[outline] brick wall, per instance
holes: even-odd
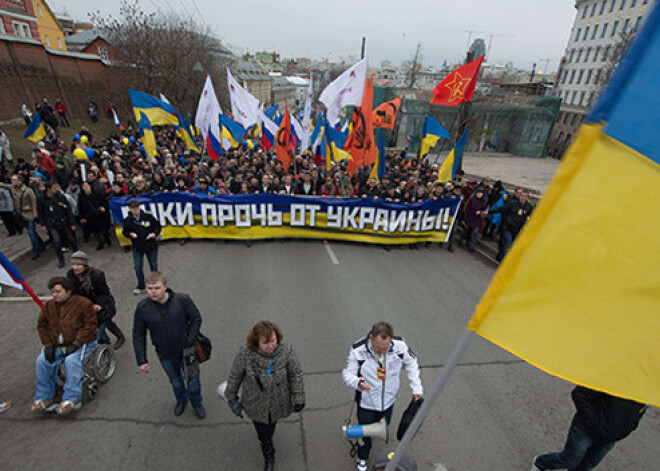
[[[21,104],[26,103],[34,112],[34,104],[47,97],[53,105],[57,98],[62,98],[67,106],[71,117],[86,117],[88,100],[92,99],[98,104],[99,113],[103,113],[105,101],[111,100],[120,113],[126,116],[130,115],[127,90],[129,85],[124,82],[121,68],[105,65],[101,60],[83,58],[49,52],[40,44],[28,41],[0,40],[0,85],[5,92],[0,95],[0,122],[20,117]]]

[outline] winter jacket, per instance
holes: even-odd
[[[111,225],[109,216],[110,212],[107,199],[105,195],[97,193],[93,191],[88,194],[83,191],[79,197],[79,214],[82,219],[86,219],[88,230],[92,233],[97,233],[107,231]],[[106,211],[101,211],[102,207]]]
[[[156,236],[149,239],[145,238],[150,234],[157,236],[161,232],[161,227],[157,220],[151,215],[141,210],[139,220],[137,220],[130,212],[123,221],[123,235],[131,241],[134,248],[140,253],[144,254],[152,251],[157,248]],[[138,237],[134,239],[130,237],[130,233],[135,233]]]
[[[68,200],[63,193],[59,192],[50,197],[44,194],[44,197],[41,203],[41,209],[39,217],[40,223],[50,229],[62,229],[71,226],[75,226],[75,222],[69,201]]]
[[[10,213],[14,212],[14,205],[13,198],[10,191],[4,188],[0,188],[0,213]]]
[[[485,198],[478,199],[475,197],[471,197],[466,206],[465,211],[463,217],[463,222],[470,228],[480,227],[482,219],[481,215],[476,215],[477,211],[484,211],[486,208],[486,202]]]
[[[137,305],[134,316],[133,335],[133,344],[138,366],[148,363],[146,351],[146,331],[150,332],[151,340],[158,355],[170,359],[177,359],[181,357],[184,349],[192,345],[198,337],[202,321],[201,314],[189,295],[181,293],[174,293],[171,289],[167,289],[169,297],[163,306],[149,298],[143,300]]]
[[[113,317],[116,313],[115,301],[111,293],[104,273],[99,269],[92,267],[88,267],[81,275],[76,275],[71,268],[69,269],[66,276],[71,280],[74,286],[74,294],[84,297],[102,308],[97,314],[97,319],[99,323],[105,322]]]
[[[30,187],[23,185],[19,188],[9,184],[4,183],[0,183],[0,187],[5,188],[10,190],[14,203],[14,211],[20,214],[24,221],[31,221],[37,218],[38,213],[37,202],[37,198],[35,192]]]
[[[97,319],[92,303],[88,299],[72,294],[64,303],[58,303],[53,300],[48,301],[42,307],[38,319],[38,332],[41,342],[45,346],[68,346],[73,344],[81,346],[94,340],[96,335]],[[62,342],[58,344],[58,337],[62,333]]]
[[[620,440],[626,437],[636,429],[642,416],[646,413],[647,406],[634,401],[625,399],[579,386],[573,390],[571,395],[577,411],[573,419],[573,425],[595,441],[599,443],[608,443]]]
[[[295,353],[289,345],[282,342],[270,356],[242,347],[234,360],[228,379],[225,395],[228,400],[237,400],[239,389],[242,385],[240,399],[247,414],[253,421],[264,423],[272,422],[289,417],[295,405],[305,404],[304,390],[301,366]]]
[[[502,223],[503,227],[510,231],[515,236],[519,233],[527,219],[532,214],[533,207],[529,201],[522,203],[516,198],[512,198],[501,207],[488,211],[493,214],[502,213]]]
[[[413,395],[423,395],[423,389],[420,377],[418,360],[414,354],[400,337],[393,337],[385,358],[385,363],[382,365],[373,351],[368,336],[355,343],[352,347],[346,361],[346,365],[342,372],[343,379],[346,385],[356,390],[356,402],[364,409],[380,411],[385,411],[393,405],[400,386],[400,374],[402,366],[406,370]],[[371,387],[370,391],[361,391],[358,386],[360,378],[364,378]],[[377,370],[380,366],[385,368],[385,380],[378,379]]]

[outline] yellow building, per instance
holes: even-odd
[[[65,37],[62,29],[57,20],[55,15],[47,4],[45,0],[33,0],[34,13],[37,19],[38,30],[41,40],[45,47],[59,50],[66,51]]]

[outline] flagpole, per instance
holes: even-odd
[[[458,343],[452,352],[441,374],[437,379],[411,424],[396,449],[393,457],[385,469],[385,471],[395,471],[401,457],[409,446],[439,395],[459,361],[465,353],[474,334],[472,331],[466,329],[463,333]]]

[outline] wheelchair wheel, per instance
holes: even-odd
[[[98,346],[93,353],[92,363],[92,367],[95,378],[101,383],[107,382],[113,375],[116,369],[116,362],[113,350],[106,345]]]
[[[85,402],[93,400],[97,396],[98,392],[98,387],[99,389],[98,383],[94,382],[91,382],[85,385],[84,384],[83,393],[83,399]]]

